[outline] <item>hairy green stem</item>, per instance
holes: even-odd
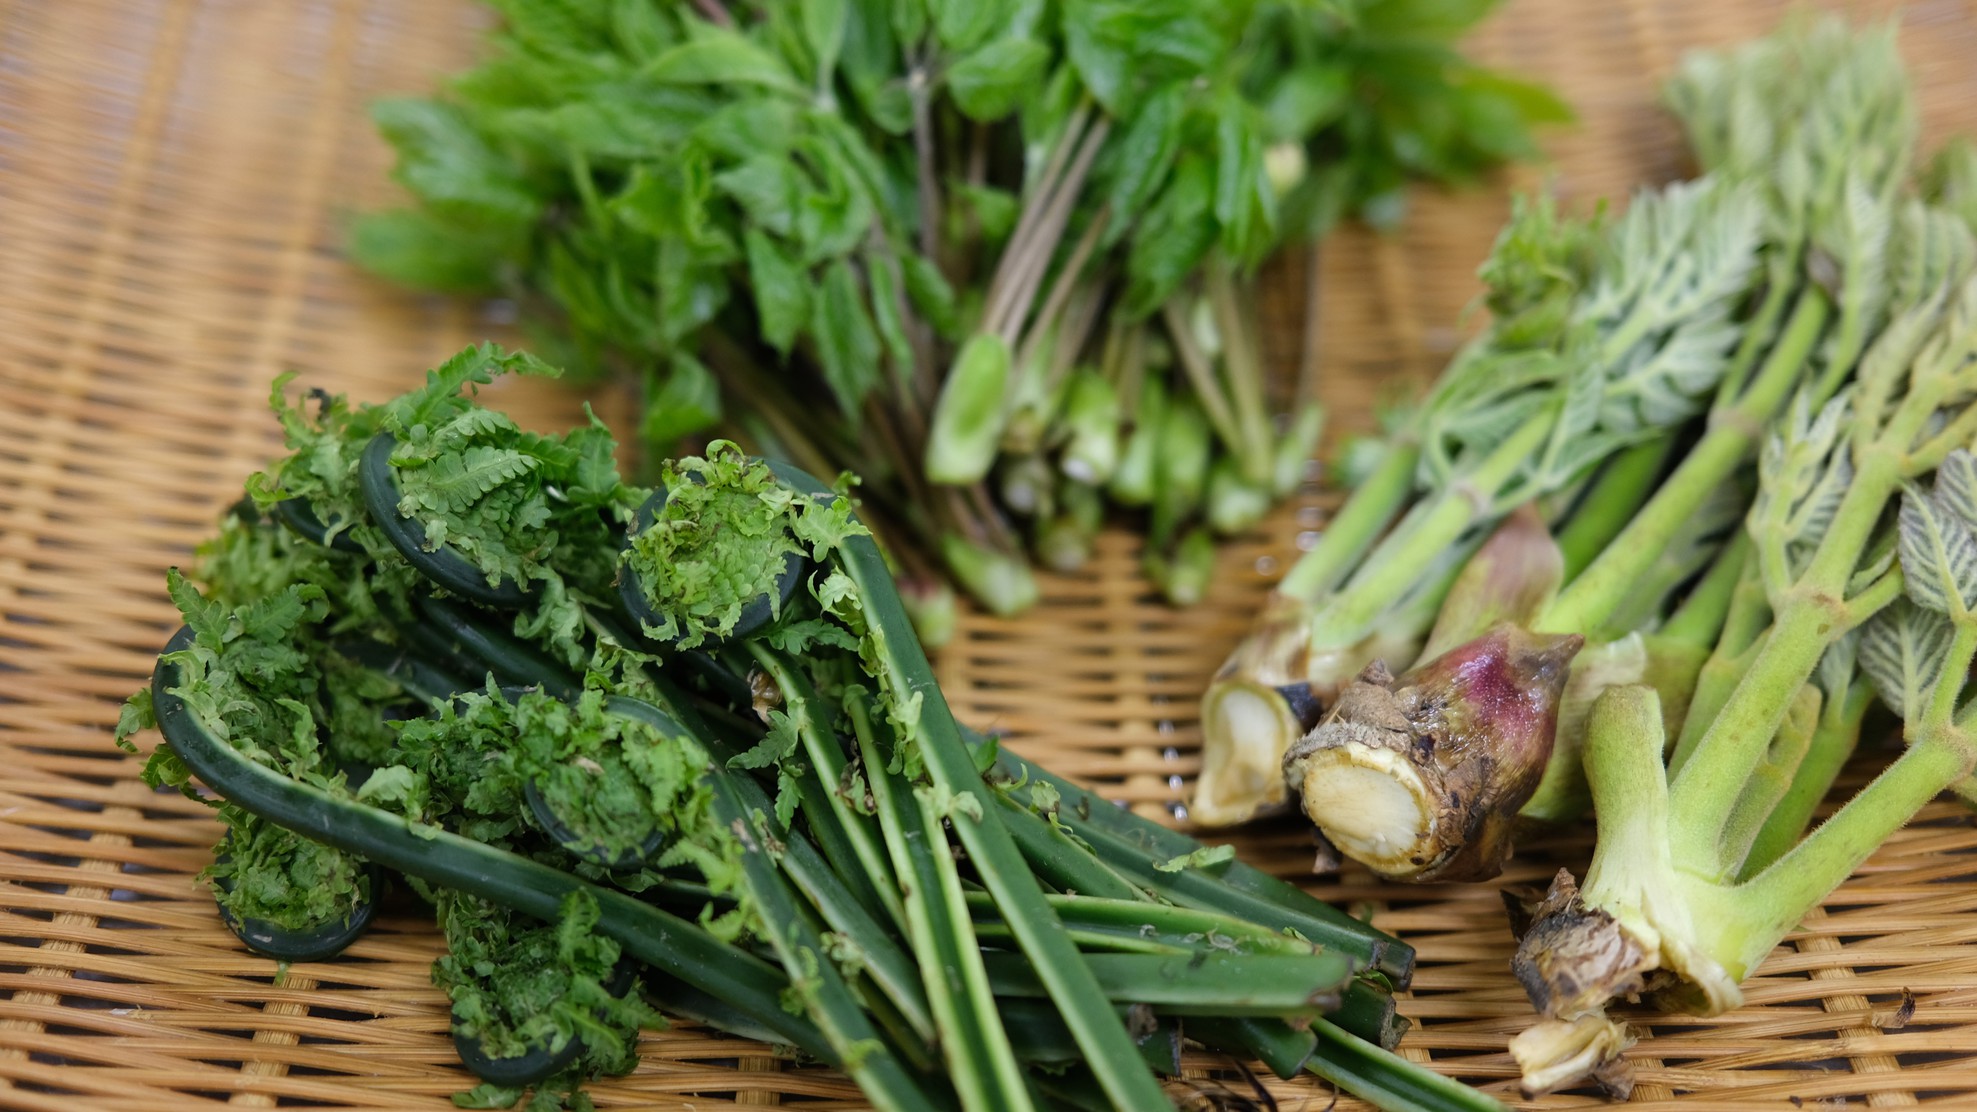
[[[1930,800],[1977,767],[1977,747],[1966,729],[1951,724],[1920,738],[1827,821],[1739,889],[1738,906],[1748,908],[1751,921],[1745,927],[1745,943],[1732,970],[1738,977],[1755,966],[1776,942]]]
[[[1778,806],[1801,776],[1803,763],[1810,753],[1821,716],[1821,691],[1810,682],[1799,687],[1778,730],[1748,780],[1742,785],[1728,818],[1717,852],[1716,869],[1719,878],[1732,878],[1741,872],[1760,833]]]
[[[1788,852],[1804,833],[1819,803],[1824,800],[1858,741],[1863,719],[1875,702],[1870,684],[1856,681],[1840,698],[1825,705],[1794,779],[1757,834],[1739,872],[1744,879],[1757,874]]]
[[[1769,605],[1755,554],[1751,552],[1744,561],[1712,653],[1699,672],[1683,728],[1668,760],[1669,776],[1674,779],[1686,765],[1707,728],[1731,696],[1757,650],[1756,646],[1768,634]]]
[[[1751,551],[1751,543],[1747,533],[1739,529],[1719,553],[1714,563],[1688,594],[1657,632],[1659,639],[1707,650],[1716,644],[1728,620],[1738,586]]]
[[[1778,603],[1772,627],[1726,703],[1715,716],[1671,785],[1678,850],[1686,860],[1713,860],[1738,791],[1763,755],[1765,742],[1776,734],[1794,692],[1811,674],[1828,645],[1845,631],[1845,590],[1885,506],[1900,482],[1899,460],[1891,452],[1869,451],[1858,461],[1853,483],[1835,511],[1833,522],[1805,572]]]

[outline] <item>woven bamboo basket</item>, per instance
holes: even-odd
[[[347,214],[391,201],[386,153],[364,114],[373,96],[422,90],[472,57],[486,14],[461,0],[404,4],[373,0],[16,0],[0,4],[0,1108],[149,1110],[219,1104],[438,1110],[471,1081],[453,1059],[445,999],[427,977],[440,941],[416,907],[401,906],[339,960],[280,968],[237,947],[197,881],[218,829],[198,804],[148,791],[109,739],[118,701],[140,683],[174,618],[161,581],[278,445],[263,400],[278,371],[371,400],[396,391],[465,342],[506,332],[500,311],[407,296],[355,274],[337,248]],[[1977,829],[1960,809],[1940,802],[1884,847],[1761,966],[1741,1010],[1709,1021],[1639,1014],[1637,1106],[1686,1109],[1914,1105],[1977,1108]],[[1578,125],[1549,136],[1550,165],[1469,193],[1421,195],[1399,236],[1344,232],[1324,252],[1320,277],[1324,386],[1340,427],[1365,426],[1375,404],[1430,377],[1458,341],[1475,270],[1517,187],[1544,181],[1579,202],[1680,173],[1678,136],[1655,106],[1654,85],[1685,48],[1763,34],[1785,8],[1767,0],[1512,0],[1473,40],[1482,57],[1556,84],[1582,113]],[[939,664],[959,716],[1007,732],[1018,749],[1142,809],[1174,818],[1198,765],[1195,696],[1302,535],[1323,526],[1325,503],[1312,498],[1227,552],[1208,604],[1174,612],[1148,596],[1130,537],[1110,534],[1085,574],[1047,581],[1043,606],[1016,622],[969,615]],[[1356,871],[1313,879],[1309,833],[1285,819],[1237,835],[1243,856],[1373,917],[1420,948],[1405,1055],[1508,1097],[1514,1069],[1504,1048],[1528,1010],[1505,965],[1512,945],[1492,886],[1389,888]],[[838,1074],[781,1063],[762,1047],[683,1023],[645,1036],[641,1068],[591,1088],[600,1108],[860,1107],[857,1089]],[[1977,6],[1939,0],[1900,13],[1930,137],[1977,128]],[[1275,357],[1288,363],[1304,316],[1305,263],[1291,260],[1268,285]],[[496,397],[528,424],[558,428],[576,419],[578,399],[554,385],[511,383]],[[1588,858],[1588,835],[1571,831],[1525,847],[1505,881],[1528,884]],[[1330,1109],[1337,1096],[1316,1082],[1270,1085],[1282,1109]],[[1227,1063],[1199,1054],[1188,1062],[1204,1093],[1231,1078]],[[1538,1107],[1584,1106],[1594,1098],[1565,1095]],[[599,411],[621,421],[624,401],[605,396]]]

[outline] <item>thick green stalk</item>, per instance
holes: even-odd
[[[938,816],[931,816],[901,775],[888,771],[889,755],[881,751],[874,732],[877,725],[851,710],[868,779],[893,863],[892,873],[907,893],[903,903],[927,994],[940,1032],[940,1048],[950,1067],[964,1108],[979,1112],[1030,1107],[1020,1068],[996,1008],[979,947],[962,900],[958,873]]]
[[[1276,593],[1313,603],[1341,582],[1402,509],[1414,491],[1416,469],[1420,456],[1420,446],[1410,441],[1389,441],[1378,467],[1357,489],[1326,525],[1313,547],[1302,555],[1275,588]]]
[[[764,843],[773,821],[771,812],[748,808],[727,778],[717,773],[709,778],[718,814],[741,844],[741,874],[766,936],[784,969],[806,971],[795,979],[806,1010],[830,1043],[848,1073],[877,1107],[902,1112],[918,1112],[947,1102],[938,1100],[907,1072],[894,1050],[881,1038],[816,931],[808,923]]]
[[[1766,343],[1770,341],[1786,306],[1803,285],[1799,277],[1799,261],[1803,248],[1803,240],[1795,237],[1789,248],[1782,254],[1773,258],[1766,277],[1764,299],[1743,329],[1743,335],[1728,367],[1718,386],[1716,405],[1728,404],[1741,392]]]
[[[1108,1001],[1118,1004],[1145,1004],[1166,1015],[1276,1018],[1289,1017],[1310,1018],[1337,1006],[1339,992],[1352,978],[1352,962],[1336,954],[1250,954],[1197,951],[1191,954],[1096,953],[1083,956]],[[990,950],[984,957],[997,996],[1043,997],[1047,991],[1022,953]]]
[[[1778,806],[1800,778],[1803,763],[1810,753],[1821,716],[1821,691],[1816,685],[1808,683],[1798,689],[1778,730],[1737,797],[1719,843],[1716,867],[1721,878],[1733,878],[1742,871],[1758,836]],[[1687,862],[1693,869],[1700,863]]]
[[[1747,533],[1739,528],[1719,553],[1715,561],[1656,633],[1662,640],[1706,650],[1717,644],[1729,618],[1738,587],[1751,551],[1751,542]]]
[[[797,778],[803,808],[811,814],[813,827],[829,828],[830,838],[824,842],[826,850],[837,849],[833,856],[842,874],[856,878],[852,883],[903,930],[907,919],[898,895],[890,886],[873,882],[889,874],[887,857],[872,829],[870,816],[857,812],[841,791],[830,786],[845,784],[846,761],[839,742],[812,708],[818,704],[816,692],[803,673],[764,645],[751,641],[748,649],[783,694],[785,706],[814,769],[812,775]]]
[[[1358,954],[1363,950],[1369,969],[1404,989],[1411,978],[1415,952],[1406,943],[1318,899],[1293,884],[1235,858],[1225,862],[1186,870],[1191,883],[1185,890],[1203,900],[1201,909],[1239,916],[1273,930],[1293,931],[1312,942]],[[1015,784],[1045,783],[1059,794],[1059,818],[1076,835],[1091,844],[1096,834],[1106,834],[1093,846],[1100,856],[1120,860],[1131,854],[1148,863],[1186,857],[1205,847],[1195,838],[1116,805],[1092,791],[1005,750],[997,754],[998,771]],[[1026,786],[1010,788],[1022,801],[1032,801]]]
[[[1770,609],[1755,554],[1746,557],[1732,594],[1714,649],[1699,673],[1682,730],[1668,760],[1669,777],[1674,778],[1681,772],[1708,727],[1731,696],[1757,650],[1758,643],[1767,635]]]
[[[1738,890],[1736,905],[1748,917],[1730,937],[1744,944],[1726,965],[1734,976],[1743,977],[1814,906],[1840,884],[1888,838],[1934,797],[1977,767],[1977,745],[1966,727],[1948,725],[1912,742],[1908,749],[1827,821]]]
[[[1958,701],[1964,689],[1964,683],[1943,681],[1937,684],[1930,702],[1917,725],[1920,732],[1931,732],[1947,728],[1955,716]],[[1953,663],[1947,674],[1959,678],[1967,673],[1973,656],[1977,656],[1977,624],[1968,613],[1954,616],[1955,628],[1945,659]]]
[[[1672,871],[1669,846],[1670,794],[1661,759],[1662,745],[1659,701],[1652,689],[1644,686],[1610,688],[1595,701],[1588,722],[1584,759],[1596,817],[1598,852],[1589,868],[1582,894],[1585,903],[1620,913],[1622,908],[1638,911],[1641,892],[1662,882]]]
[[[1671,781],[1673,830],[1679,860],[1720,861],[1722,838],[1738,798],[1782,724],[1795,691],[1806,681],[1829,643],[1823,633],[1835,623],[1832,614],[1823,607],[1800,604],[1783,611],[1726,702],[1710,720],[1691,756]]]
[[[1824,294],[1808,287],[1776,345],[1748,391],[1727,411],[1711,415],[1710,428],[1657,492],[1590,566],[1564,589],[1533,626],[1541,631],[1583,631],[1598,628],[1625,599],[1697,507],[1729,478],[1753,450],[1766,424],[1786,401],[1826,323],[1831,307]]]
[[[896,593],[879,550],[869,536],[853,536],[840,545],[835,558],[859,591],[869,661],[893,708],[914,730],[902,743],[915,746],[937,790],[958,804],[948,816],[985,887],[991,892],[1053,1001],[1058,1004],[1105,1091],[1123,1108],[1158,1108],[1166,1099],[1156,1078],[1147,1070],[1127,1029],[1104,1003],[1096,981],[1049,906],[1043,890],[1002,823],[991,792],[974,763]],[[812,477],[778,469],[783,480],[805,496],[835,496]],[[971,798],[972,809],[960,805]]]
[[[1564,528],[1557,532],[1556,542],[1564,560],[1564,580],[1569,583],[1619,534],[1655,489],[1655,483],[1675,445],[1675,434],[1668,432],[1633,446],[1614,456],[1575,505]]]

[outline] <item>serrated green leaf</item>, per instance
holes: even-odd
[[[805,43],[816,66],[816,82],[821,87],[827,86],[831,80],[844,42],[848,7],[847,0],[801,0],[801,17]]]
[[[802,96],[804,90],[785,66],[772,54],[737,32],[708,27],[699,38],[671,48],[643,68],[641,77],[659,84],[750,84],[781,92]]]
[[[1216,124],[1216,145],[1217,159],[1214,212],[1221,229],[1220,248],[1231,259],[1243,264],[1256,262],[1271,245],[1275,219],[1274,193],[1264,173],[1263,143],[1255,113],[1237,101],[1221,105]]]
[[[167,569],[167,587],[169,596],[179,611],[186,626],[192,630],[198,645],[217,652],[229,638],[230,616],[226,606],[216,601],[207,599],[176,566]]]
[[[720,106],[707,114],[695,125],[690,144],[719,156],[725,162],[740,162],[758,156],[786,156],[799,136],[803,106],[783,98],[751,97]]]
[[[1977,539],[1951,506],[1911,485],[1903,495],[1898,521],[1900,561],[1903,570],[1905,594],[1918,605],[1945,615],[1961,616],[1977,605]]]
[[[1905,720],[1912,720],[1921,713],[1932,685],[1937,680],[1955,632],[1948,617],[1922,608],[1905,599],[1899,599],[1869,620],[1861,629],[1857,659],[1884,703]]]
[[[1130,117],[1143,90],[1166,81],[1207,73],[1231,46],[1229,22],[1216,21],[1230,13],[1214,5],[1201,5],[1188,0],[1083,0],[1066,6],[1061,17],[1066,53],[1079,78],[1093,97],[1115,117]]]
[[[1141,233],[1134,238],[1127,259],[1128,282],[1125,303],[1127,312],[1140,316],[1154,310],[1178,289],[1212,247],[1217,233],[1213,213],[1215,182],[1213,166],[1205,159],[1183,154],[1166,188],[1146,213]]]
[[[955,62],[947,76],[949,91],[961,112],[972,119],[985,122],[1001,119],[1012,112],[1019,101],[1039,85],[1050,59],[1050,49],[1042,43],[1029,38],[1003,38],[987,44]]]
[[[936,34],[942,46],[953,52],[968,52],[985,41],[1003,25],[1008,15],[1008,5],[1000,0],[925,0],[926,9],[931,16]]]
[[[633,62],[644,63],[653,60],[676,41],[672,28],[662,14],[662,9],[646,0],[615,0],[610,9],[612,37],[619,47]]]
[[[418,515],[459,513],[467,509],[483,495],[533,470],[539,462],[515,450],[475,444],[453,454],[442,455],[418,470],[415,482],[412,476],[401,476],[400,484],[405,496],[400,501],[400,512]]]
[[[749,749],[730,758],[727,763],[729,768],[758,769],[779,765],[799,751],[801,739],[795,720],[782,710],[768,711],[769,718],[768,728],[762,739]]]
[[[1977,456],[1964,449],[1958,449],[1949,453],[1939,465],[1936,472],[1933,495],[1938,504],[1953,513],[1968,528],[1977,529]]]
[[[1108,180],[1107,203],[1121,232],[1165,181],[1181,144],[1187,93],[1184,87],[1175,83],[1148,95],[1140,110],[1126,124],[1120,136],[1106,147],[1102,172]]]
[[[851,168],[838,150],[829,143],[819,140],[805,143],[802,148],[818,180],[817,185],[800,198],[797,211],[797,241],[802,247],[801,260],[812,264],[848,254],[861,242],[871,228],[874,214],[868,192],[859,186]]]
[[[951,336],[958,325],[954,291],[935,264],[916,253],[908,253],[901,258],[907,297],[914,310],[941,336]]]
[[[788,353],[799,331],[810,318],[809,287],[802,270],[769,236],[749,228],[745,243],[749,275],[762,338],[779,352]]]
[[[372,117],[399,155],[393,176],[431,207],[443,212],[469,215],[477,221],[514,230],[525,229],[539,218],[542,207],[521,174],[476,131],[464,109],[438,101],[390,97],[373,104]]]
[[[714,184],[738,203],[751,221],[778,236],[789,236],[794,228],[796,203],[807,184],[799,166],[780,154],[762,154],[747,159],[741,163],[714,175]],[[751,227],[746,234],[756,234]]]
[[[715,424],[722,412],[718,382],[713,374],[698,360],[683,352],[675,354],[665,369],[652,371],[654,383],[649,389],[648,400],[640,428],[641,437],[648,443],[667,450],[684,438],[704,431]]]
[[[813,307],[811,330],[825,379],[846,415],[856,416],[868,391],[879,382],[879,342],[858,277],[846,261],[837,260],[825,268]]]
[[[661,241],[662,247],[690,246],[716,253],[730,245],[709,208],[717,186],[706,155],[689,149],[663,165],[641,163],[621,192],[609,202],[609,211],[631,228]]]
[[[431,428],[469,407],[461,394],[471,388],[491,383],[497,375],[505,373],[554,377],[561,372],[528,352],[508,352],[493,343],[465,348],[435,369],[428,371],[424,385],[393,400],[382,409],[384,427],[402,434],[421,428]]]

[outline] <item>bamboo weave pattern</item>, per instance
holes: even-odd
[[[374,96],[423,90],[471,57],[486,14],[461,0],[412,4],[370,0],[0,0],[0,1108],[149,1110],[231,1103],[257,1107],[439,1109],[471,1082],[453,1058],[444,997],[427,979],[439,939],[415,906],[401,905],[339,961],[278,968],[238,948],[195,880],[218,830],[197,803],[148,791],[108,740],[118,701],[142,680],[174,619],[161,580],[278,445],[263,399],[278,371],[365,399],[386,396],[471,339],[506,335],[504,312],[411,297],[353,273],[336,249],[346,215],[391,200],[386,153],[363,112]],[[1635,1106],[1683,1110],[1906,1105],[1977,1108],[1977,830],[1961,810],[1940,802],[1883,849],[1760,969],[1741,1011],[1711,1021],[1645,1016]],[[1582,113],[1580,125],[1549,137],[1554,165],[1465,195],[1421,197],[1399,237],[1344,233],[1326,250],[1321,277],[1325,386],[1337,426],[1365,428],[1376,404],[1429,377],[1456,343],[1475,268],[1507,210],[1507,187],[1544,180],[1580,202],[1680,172],[1678,137],[1653,105],[1653,84],[1686,46],[1736,41],[1768,31],[1787,6],[1767,0],[1511,0],[1474,41],[1483,58],[1554,83]],[[1323,524],[1323,503],[1310,499],[1227,553],[1208,605],[1178,613],[1150,601],[1127,536],[1109,535],[1084,575],[1046,581],[1044,606],[1014,623],[970,615],[940,666],[960,717],[1008,731],[1021,751],[1156,814],[1180,800],[1197,766],[1194,698],[1301,534]],[[1421,948],[1406,1053],[1504,1095],[1515,1071],[1503,1049],[1529,1008],[1505,967],[1512,946],[1492,887],[1386,888],[1354,870],[1313,884]],[[639,1071],[592,1087],[600,1108],[861,1107],[856,1088],[835,1073],[780,1064],[757,1046],[684,1025],[646,1035]],[[1977,5],[1936,0],[1903,11],[1904,41],[1931,137],[1977,128]],[[1244,857],[1287,876],[1308,871],[1311,843],[1298,824],[1278,820],[1237,839]],[[576,397],[552,384],[506,383],[495,398],[530,425],[555,428],[577,419]],[[1304,299],[1303,264],[1291,260],[1271,284],[1274,358],[1291,363]],[[1529,843],[1505,881],[1528,884],[1587,857],[1585,834]],[[1314,1082],[1270,1087],[1284,1110],[1332,1108],[1333,1093]],[[1195,1056],[1200,1088],[1236,1085],[1224,1062]],[[602,395],[598,411],[623,429],[628,399]],[[1591,1098],[1563,1095],[1539,1107],[1583,1107]]]

